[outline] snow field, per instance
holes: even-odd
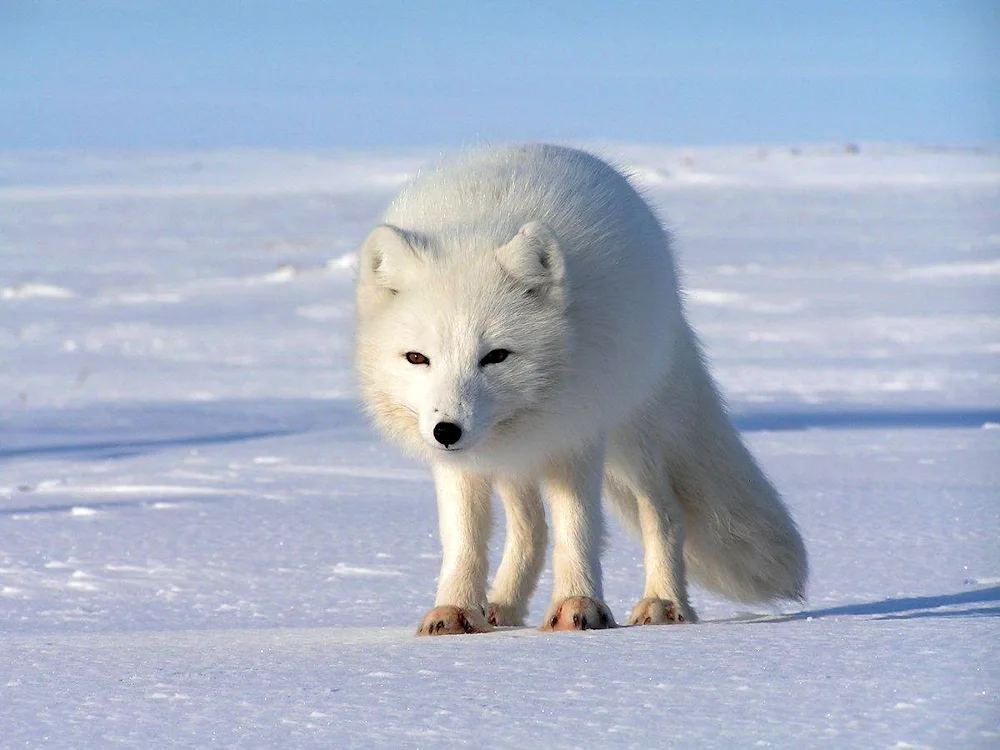
[[[392,193],[431,153],[0,154],[0,537],[0,747],[495,745],[507,741],[540,746],[994,747],[1000,744],[1000,660],[995,656],[1000,608],[1000,154],[993,150],[862,145],[859,154],[837,147],[690,149],[608,144],[603,151],[631,169],[676,236],[690,312],[750,447],[786,496],[807,541],[813,572],[806,605],[752,610],[694,591],[693,602],[705,625],[546,636],[532,629],[432,640],[413,638],[417,620],[432,602],[439,557],[433,489],[428,472],[378,441],[359,415],[351,372],[352,251]],[[641,550],[613,522],[604,564],[608,602],[620,622],[641,592]],[[551,585],[546,571],[530,615],[539,620]]]

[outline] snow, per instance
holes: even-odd
[[[695,591],[702,625],[546,635],[528,627],[482,636],[416,639],[412,632],[432,600],[439,557],[433,489],[428,472],[376,438],[359,414],[351,370],[353,249],[401,181],[433,152],[217,152],[190,154],[0,153],[0,542],[0,747],[443,745],[789,747],[995,747],[1000,745],[1000,543],[1000,153],[995,149],[868,145],[684,149],[603,143],[601,151],[629,169],[675,233],[690,309],[736,419],[755,453],[783,491],[807,539],[813,570],[807,604],[753,610]],[[605,559],[607,600],[620,621],[641,592],[641,551],[615,526]],[[546,571],[530,616],[538,622],[551,583]]]

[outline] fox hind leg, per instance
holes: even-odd
[[[577,630],[615,627],[612,614],[604,602],[600,556],[603,539],[603,521],[600,495],[603,467],[603,444],[553,464],[545,480],[546,496],[550,506],[554,539],[553,554],[554,589],[551,604],[542,626],[544,630]]]
[[[506,521],[506,537],[502,559],[490,592],[487,613],[489,623],[496,626],[523,625],[527,612],[529,599],[534,592],[543,567],[547,542],[547,531],[544,508],[540,492],[536,482],[498,478],[493,482],[504,506]]]
[[[632,610],[627,621],[631,625],[686,623],[697,622],[697,617],[688,600],[683,549],[684,518],[682,508],[674,493],[666,471],[660,470],[653,472],[635,472],[626,481],[623,477],[613,476],[605,480],[605,490],[611,502],[633,517],[638,525],[643,545],[644,555],[645,583],[643,597]]]

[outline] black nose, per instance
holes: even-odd
[[[460,440],[462,433],[461,427],[456,424],[448,422],[439,422],[433,429],[433,435],[435,439],[446,447],[456,443]]]

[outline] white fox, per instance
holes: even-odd
[[[808,561],[801,537],[779,496],[751,457],[727,416],[696,339],[684,317],[669,239],[654,213],[622,174],[592,155],[563,147],[533,145],[481,151],[420,175],[397,196],[359,251],[357,361],[366,409],[382,432],[431,464],[436,485],[443,558],[435,605],[420,624],[419,634],[485,632],[495,625],[522,625],[543,565],[548,538],[542,497],[548,502],[553,535],[554,591],[542,628],[552,630],[614,627],[615,619],[603,600],[600,551],[603,537],[602,494],[644,544],[645,590],[628,617],[629,624],[696,622],[685,583],[687,574],[708,589],[743,602],[803,598]],[[487,550],[493,488],[499,493],[508,521],[502,560],[489,594]]]

